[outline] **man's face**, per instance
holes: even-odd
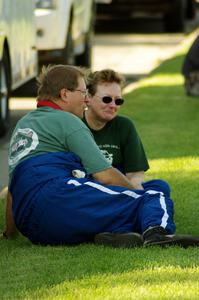
[[[91,97],[89,95],[89,102],[88,106],[90,111],[96,119],[103,122],[107,122],[111,120],[116,116],[118,111],[120,107],[120,105],[116,105],[115,100],[117,99],[121,99],[121,88],[119,84],[115,83],[102,83],[104,84],[100,84],[97,86],[97,90],[95,95]],[[109,103],[104,103],[102,98],[106,96],[111,97],[112,101]]]
[[[78,80],[78,84],[77,88],[73,91],[68,91],[67,96],[68,98],[67,111],[72,113],[77,116],[81,118],[83,118],[84,111],[87,106],[87,102],[88,102],[86,85],[84,79],[80,77]]]

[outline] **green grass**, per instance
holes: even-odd
[[[0,299],[111,299],[199,299],[199,249],[195,248],[183,249],[176,247],[161,249],[157,247],[130,250],[112,249],[88,245],[82,245],[75,247],[42,247],[33,245],[20,235],[16,240],[6,241],[0,241]],[[199,98],[187,97],[184,92],[183,81],[180,71],[183,58],[189,44],[186,44],[176,56],[165,62],[146,79],[140,82],[139,87],[126,96],[126,104],[121,112],[131,117],[134,121],[143,141],[150,163],[151,169],[147,172],[146,179],[159,178],[165,179],[170,183],[172,190],[172,195],[175,205],[175,217],[178,233],[199,234],[199,137],[198,133],[199,103]],[[3,228],[4,220],[4,201],[0,201],[0,228]]]

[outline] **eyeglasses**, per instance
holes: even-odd
[[[100,98],[101,98],[102,102],[106,104],[108,104],[112,102],[113,100],[117,106],[119,106],[123,104],[124,103],[124,99],[120,98],[114,99],[112,97],[108,96],[102,96],[104,97],[96,96]]]
[[[85,90],[75,89],[77,90],[73,90],[73,92],[78,91],[81,93],[84,98],[88,97],[88,90],[87,89]]]

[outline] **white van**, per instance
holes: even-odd
[[[0,136],[3,136],[8,128],[9,114],[9,98],[11,91],[12,91],[36,76],[38,63],[37,52],[35,45],[35,37],[36,35],[34,9],[35,5],[34,0],[0,0]]]
[[[39,59],[40,65],[47,63],[75,64],[87,67],[91,65],[92,36],[93,32],[95,11],[95,4],[94,0],[36,0],[36,8],[35,13],[36,17],[37,37],[36,44],[39,51]]]

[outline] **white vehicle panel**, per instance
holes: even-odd
[[[11,65],[12,89],[17,87],[28,80],[36,75],[37,71],[37,52],[35,46],[35,23],[33,11],[34,11],[34,1],[18,0],[7,0],[3,1],[1,0],[0,3],[1,10],[0,21],[0,30],[3,34],[1,46],[1,56],[2,54],[3,46],[3,42],[6,40],[8,44],[9,53]]]
[[[93,11],[93,6],[94,0],[73,0],[69,1],[65,0],[46,0],[46,7],[41,0],[36,0],[36,7],[35,12],[37,33],[36,44],[40,54],[41,62],[44,63],[45,61],[54,62],[62,57],[71,56],[72,51],[74,56],[83,55],[88,47],[89,39],[87,35],[90,31],[91,22]],[[60,62],[66,63],[67,59],[64,59]]]
[[[34,0],[0,0],[0,137],[8,130],[9,110],[9,96],[11,91],[22,85],[37,75],[38,65],[38,55],[36,47],[36,31],[34,9],[35,5]]]

